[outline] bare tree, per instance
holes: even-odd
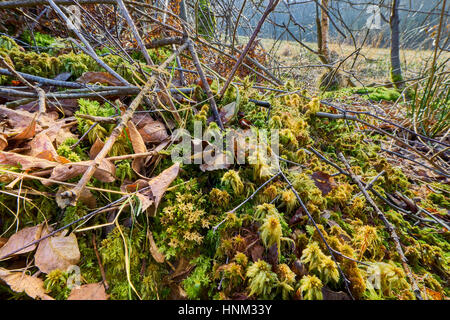
[[[391,61],[391,79],[394,84],[398,87],[402,86],[403,79],[400,58],[400,37],[399,24],[400,22],[398,10],[400,4],[400,0],[392,0],[392,5],[390,19],[391,43],[390,55]]]

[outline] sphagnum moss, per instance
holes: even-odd
[[[333,119],[316,118],[317,111],[336,113],[317,98],[305,99],[296,94],[263,96],[272,105],[271,116],[267,122],[267,111],[248,99],[263,99],[247,77],[239,91],[240,101],[238,107],[253,130],[270,128],[281,130],[280,155],[302,166],[281,163],[281,167],[304,203],[330,247],[348,257],[381,269],[381,284],[376,288],[370,280],[375,271],[336,253],[334,261],[288,184],[281,178],[274,179],[237,211],[232,210],[278,170],[270,167],[265,151],[254,155],[256,161],[250,165],[236,165],[227,170],[201,172],[197,165],[183,166],[174,188],[167,191],[155,215],[150,218],[127,207],[121,214],[118,228],[109,228],[103,233],[98,232],[98,249],[110,288],[111,299],[138,298],[130,289],[130,281],[143,299],[164,299],[174,295],[167,280],[174,273],[168,264],[157,263],[150,253],[146,228],[152,231],[156,245],[165,258],[175,268],[184,261],[192,263],[177,280],[189,299],[217,298],[226,299],[241,296],[270,299],[301,297],[305,299],[322,299],[322,287],[342,292],[345,288],[337,267],[341,267],[354,297],[359,299],[398,298],[411,298],[409,284],[385,227],[374,215],[358,188],[343,174],[336,175],[330,192],[325,194],[311,177],[315,171],[333,175],[337,170],[308,151],[311,146],[339,165],[335,154],[339,148],[349,159],[353,171],[366,183],[384,169],[385,173],[372,188],[385,196],[399,190],[412,198],[416,182],[380,154],[380,147],[384,141],[379,135],[371,135],[371,142],[354,123]],[[396,229],[410,266],[424,293],[428,289],[447,295],[449,237],[447,231],[415,224],[410,217],[390,208],[374,196],[388,220]],[[102,71],[92,59],[82,54],[39,54],[23,51],[10,38],[0,37],[0,54],[18,70],[51,78],[63,71],[71,71],[74,79],[86,71]],[[79,100],[77,125],[72,131],[79,137],[67,140],[56,147],[59,155],[73,162],[88,159],[88,149],[98,139],[105,141],[112,129],[112,125],[100,124],[75,149],[71,148],[93,123],[78,116],[80,113],[98,116],[115,116],[116,110],[109,105],[88,100]],[[46,219],[52,222],[59,214],[53,199],[26,195],[34,200],[34,207],[27,202],[19,208],[20,226],[33,225]],[[83,278],[89,283],[102,281],[97,259],[87,234],[82,233],[78,239],[82,258],[80,265]],[[427,208],[437,216],[445,217],[449,190],[445,186],[432,184],[433,192],[425,194],[417,204]],[[217,132],[217,125],[207,122],[211,114],[209,105],[203,104],[198,112],[186,112],[187,127],[191,132],[194,119],[202,121],[204,129]],[[125,180],[136,180],[128,159],[116,163],[118,180],[104,187],[119,190]],[[47,276],[46,284],[52,296],[65,299],[67,292],[58,288],[65,272],[55,272]],[[133,78],[126,62],[111,54],[101,58],[127,79]],[[72,221],[90,210],[81,205],[65,210],[64,222]],[[222,100],[217,100],[219,107],[238,100],[236,88],[230,87]],[[23,185],[54,195],[57,187],[47,188],[35,181],[24,180]],[[129,142],[124,134],[112,154],[127,154]],[[95,192],[99,208],[116,199],[113,195]],[[16,208],[17,199],[2,193],[0,203],[4,208]],[[162,161],[157,162],[154,173],[160,172],[172,164],[169,158],[161,155]],[[5,214],[3,231],[16,223],[14,215]],[[193,97],[202,102],[205,96],[200,87],[196,85]],[[2,189],[14,179],[1,174]],[[294,262],[304,265],[303,273],[295,275]],[[107,223],[105,215],[92,219],[93,224]],[[239,117],[227,123],[233,130],[239,127]],[[221,85],[215,79],[211,86],[215,93]],[[131,278],[126,277],[126,258],[128,258]],[[224,220],[217,230],[211,227]],[[1,83],[12,80],[2,76]],[[284,239],[290,239],[288,245],[282,245]],[[276,258],[271,247],[277,246]],[[291,83],[285,87],[295,91]],[[125,257],[125,247],[130,256]],[[21,171],[16,167],[9,170]]]

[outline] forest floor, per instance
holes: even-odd
[[[37,35],[39,53],[26,35],[0,36],[1,75],[0,85],[0,299],[294,299],[298,300],[397,299],[447,299],[450,295],[449,139],[448,124],[429,138],[400,112],[395,112],[395,101],[382,99],[388,94],[401,95],[393,87],[385,90],[375,104],[358,96],[341,100],[303,88],[303,81],[313,83],[303,75],[282,78],[284,84],[276,86],[262,79],[254,70],[267,74],[255,62],[248,62],[253,71],[242,67],[222,97],[219,92],[236,61],[212,50],[204,42],[182,39],[176,43],[186,82],[181,85],[171,45],[145,50],[155,65],[151,67],[134,40],[122,40],[131,61],[102,45],[84,54],[54,31]],[[288,43],[280,50],[286,63],[316,63]],[[228,153],[216,149],[212,162],[204,162],[209,152],[200,150],[231,133],[237,140],[228,142]],[[271,128],[270,138],[279,136],[278,155],[267,140],[250,140],[249,150],[242,150],[247,134],[262,134]],[[182,161],[173,157],[182,147],[181,141],[195,135],[197,122],[205,134],[187,143],[195,151]],[[387,73],[386,49],[367,49],[366,56]],[[408,62],[408,72],[420,66],[421,53],[407,53],[418,58]],[[371,75],[361,70],[369,80],[382,81],[381,70]],[[241,155],[246,163],[224,162],[226,155],[235,160]],[[250,52],[251,57],[264,62],[262,56]],[[185,129],[183,136],[173,134],[176,129]],[[308,71],[312,78],[318,71]]]

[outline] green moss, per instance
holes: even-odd
[[[129,271],[132,276],[131,280],[134,286],[137,286],[137,291],[141,288],[139,285],[140,273],[142,266],[142,257],[149,257],[147,252],[144,248],[145,230],[131,229],[120,226],[125,238],[125,244],[119,229],[115,228],[101,243],[99,250],[100,255],[106,271],[106,276],[111,287],[111,299],[127,299],[135,297],[127,278],[127,274],[125,258],[125,245],[127,246],[129,265]]]
[[[199,256],[198,258],[192,260],[192,263],[196,265],[194,270],[182,283],[184,289],[189,299],[197,300],[207,297],[207,292],[211,282],[208,272],[209,273],[211,269],[211,262],[209,258],[203,256]]]
[[[58,269],[55,269],[47,274],[44,282],[44,286],[47,292],[53,297],[58,300],[65,300],[69,296],[71,289],[67,285],[68,280],[69,276],[67,272],[64,272]]]
[[[435,204],[447,209],[450,209],[450,203],[449,198],[442,194],[432,193],[430,193],[427,198]]]
[[[262,260],[258,260],[258,261],[251,264],[248,269],[246,275],[248,279],[249,287],[250,291],[249,296],[255,295],[262,299],[272,299],[275,295],[278,282],[277,274],[271,271],[271,265],[266,262]]]
[[[15,41],[9,37],[3,35],[1,36],[0,37],[0,49],[10,50],[14,48],[18,48],[19,47]]]
[[[43,53],[29,52],[25,51],[16,45],[14,41],[4,36],[0,42],[0,56],[9,57],[14,67],[17,71],[47,78],[53,78],[63,72],[70,72],[76,78],[80,77],[84,72],[91,71],[105,71],[89,56],[83,53],[77,53],[71,52],[59,55],[57,57],[51,56],[47,53]],[[101,59],[128,81],[133,82],[133,74],[131,65],[120,57],[113,55],[107,55]],[[8,78],[2,81],[3,85]]]
[[[158,218],[159,222],[163,228],[159,234],[155,235],[159,247],[165,254],[167,259],[181,255],[189,255],[195,252],[197,246],[202,245],[205,234],[210,227],[214,216],[208,214],[204,209],[206,205],[206,197],[199,193],[192,186],[187,186],[183,194],[181,190],[167,195],[167,201],[162,209]]]
[[[362,96],[363,98],[368,99],[375,101],[389,101],[396,102],[400,97],[400,93],[396,90],[383,87],[357,87],[353,88],[346,88],[331,92],[324,93],[322,96],[325,98],[339,98],[348,96],[353,94],[357,94]]]
[[[61,225],[66,225],[74,221],[87,214],[88,212],[88,208],[80,201],[78,202],[77,202],[76,206],[70,206],[65,209],[63,218],[61,221]]]

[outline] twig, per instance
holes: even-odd
[[[39,109],[37,118],[38,117],[46,111],[46,95],[44,90],[43,89],[33,85],[29,82],[16,71],[13,66],[10,66],[1,55],[0,57],[0,61],[13,75],[19,79],[19,81],[26,85],[28,87],[36,92],[38,96]]]
[[[154,64],[149,55],[136,27],[123,1],[124,0],[117,0],[117,3],[131,30],[134,36],[143,55],[148,65],[154,65]]]
[[[105,209],[113,206],[130,197],[135,195],[137,192],[141,192],[152,187],[148,186],[137,191],[131,194],[128,194],[114,201],[109,203],[103,207],[95,210],[66,225],[59,228],[38,239],[31,242],[25,245],[20,248],[14,250],[4,256],[0,257],[0,261],[5,259],[18,252],[22,251],[22,250],[31,246],[37,244],[46,239],[53,236],[61,231],[66,229],[75,224],[79,222],[90,218]]]
[[[130,84],[121,76],[110,67],[98,57],[95,51],[89,43],[79,31],[72,22],[63,12],[53,0],[47,0],[50,5],[57,13],[60,17],[66,24],[70,30],[72,30],[86,47],[86,48],[79,47],[83,49],[89,55],[101,66],[122,83],[126,85]]]
[[[389,233],[391,238],[394,242],[397,252],[400,258],[404,269],[410,281],[412,287],[417,299],[422,300],[422,296],[412,273],[408,265],[408,261],[404,254],[404,253],[394,226],[388,221],[382,211],[378,207],[374,201],[370,196],[357,176],[352,172],[350,165],[343,154],[339,150],[338,155],[339,159],[343,162],[353,181],[357,184],[364,196],[368,202],[373,208],[382,222],[385,224],[386,229]]]
[[[185,43],[155,70],[158,71],[152,76],[149,79],[141,91],[132,102],[121,118],[119,123],[113,130],[111,134],[100,151],[96,156],[92,163],[84,173],[76,187],[61,194],[62,198],[68,203],[66,204],[74,205],[78,199],[82,191],[93,175],[103,159],[106,157],[117,139],[119,137],[145,96],[151,89],[159,73],[163,72],[167,65],[182,51],[188,47],[188,43]]]
[[[103,281],[103,284],[105,288],[105,290],[108,290],[109,288],[108,281],[107,283],[105,271],[103,265],[97,248],[95,232],[93,233],[92,234],[92,239],[93,247],[99,266],[99,267]]]
[[[43,77],[32,75],[25,73],[15,71],[25,79],[30,81],[34,81],[40,83],[40,84],[53,85],[60,87],[75,88],[83,88],[87,86],[85,85],[80,83],[74,82],[64,81],[49,79]],[[2,75],[6,75],[10,76],[14,75],[11,72],[6,69],[0,69],[0,74]]]
[[[207,95],[209,101],[211,106],[211,110],[213,114],[214,118],[218,125],[223,131],[224,127],[219,114],[217,108],[216,102],[212,93],[206,77],[204,73],[192,40],[188,39],[187,41],[189,48],[193,61],[201,80],[203,89]]]
[[[381,200],[394,209],[418,219],[422,219],[421,218],[413,215],[412,212],[403,209],[403,208],[399,207],[387,199],[383,197],[380,193],[373,189],[373,185],[369,187],[370,186],[365,186],[365,182],[360,181],[365,187],[365,191],[366,190],[369,190],[374,194]],[[337,165],[326,158],[316,150],[313,148],[311,146],[309,150],[313,151],[316,156],[321,160],[332,166],[338,170],[340,175],[341,174],[345,175],[351,178],[350,174]],[[429,221],[427,219],[427,222],[432,222],[431,220]],[[440,222],[435,221],[438,223]]]
[[[321,231],[318,227],[314,219],[306,207],[301,198],[294,187],[289,180],[280,169],[280,172],[283,178],[287,182],[288,186],[294,193],[302,208],[307,215],[309,219],[312,223],[328,250],[332,258],[336,264],[338,268],[339,272],[343,279],[344,284],[348,293],[353,300],[355,300],[350,290],[349,285],[350,282],[345,275],[339,265],[336,259],[334,254],[337,253],[345,258],[349,258],[343,255],[330,247],[324,236]],[[354,260],[350,258],[353,262]]]
[[[365,191],[367,191],[371,189],[375,183],[385,172],[383,169],[379,174],[378,174],[364,187]],[[363,193],[360,192],[353,197],[357,197]]]
[[[233,213],[235,212],[242,206],[250,200],[265,186],[272,181],[282,173],[280,172],[278,172],[265,182],[261,185],[247,198],[236,207],[226,213]],[[225,222],[227,218],[226,218],[212,228],[214,233],[219,227],[219,226]]]
[[[342,114],[334,114],[322,112],[317,112],[315,115],[318,117],[333,119],[342,119],[356,121],[361,123],[368,127],[369,127],[380,133],[385,135],[393,139],[406,147],[422,158],[428,162],[441,172],[445,174],[445,170],[444,170],[434,162],[429,159],[428,157],[412,147],[408,144],[397,137],[389,133],[384,130],[377,127],[355,116],[347,115],[346,113]]]
[[[278,4],[280,0],[270,0],[264,13],[258,23],[251,37],[236,63],[235,64],[224,86],[221,90],[219,95],[221,99],[224,95],[227,89],[234,77],[238,69],[242,63],[245,57],[248,53],[265,20],[269,14],[273,11]]]

